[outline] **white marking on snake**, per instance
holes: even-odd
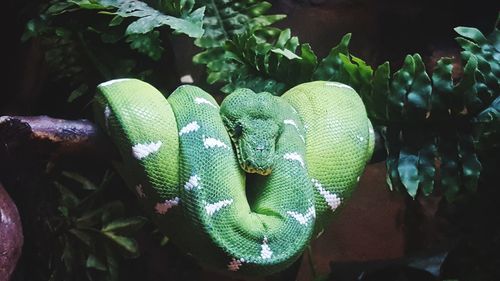
[[[359,134],[356,138],[361,142],[365,141],[364,140],[364,137],[363,136],[359,136]]]
[[[198,104],[206,104],[211,106],[215,108],[216,108],[218,107],[211,102],[204,98],[198,97],[197,96],[194,100],[195,103]]]
[[[263,259],[267,259],[271,258],[271,257],[273,253],[269,246],[268,247],[267,241],[268,243],[267,237],[264,237],[261,247],[261,258]]]
[[[111,116],[111,110],[109,106],[107,105],[106,104],[104,111],[105,121],[104,119],[105,123],[105,126],[108,130],[109,128],[109,120]]]
[[[205,205],[205,208],[208,215],[211,216],[218,211],[224,207],[231,205],[233,203],[233,199],[225,199],[227,200],[222,200],[218,202],[210,204]]]
[[[129,78],[122,78],[120,79],[115,79],[108,81],[102,83],[97,86],[99,87],[103,87],[111,85],[115,83],[129,80],[133,80]]]
[[[323,187],[321,183],[316,179],[311,179],[311,180],[313,184],[321,195],[325,198],[325,200],[333,212],[341,203],[341,198],[336,195],[337,194],[331,193]]]
[[[162,203],[157,203],[155,207],[155,209],[156,213],[161,214],[166,214],[170,208],[171,209],[173,207],[178,205],[180,200],[178,197],[175,197],[175,198],[167,200],[166,200]]]
[[[290,125],[294,126],[297,131],[298,132],[300,133],[300,131],[298,126],[294,120],[290,119],[285,119],[283,124]],[[305,138],[300,134],[299,135],[299,136],[304,143],[305,143]]]
[[[241,258],[240,259],[232,258],[232,259],[227,266],[228,270],[231,271],[235,272],[235,271],[239,270],[242,265],[245,261],[245,259]]]
[[[135,190],[136,188],[136,192],[139,198],[144,198],[146,197],[146,193],[145,195],[142,184],[138,184],[137,186],[136,184]]]
[[[191,122],[182,128],[181,129],[179,132],[179,136],[183,136],[181,135],[186,134],[197,131],[200,127],[197,121],[192,121],[194,122]]]
[[[199,182],[201,179],[198,175],[194,175],[189,178],[189,180],[185,183],[184,188],[187,190],[193,190],[193,189],[198,187],[199,186]]]
[[[203,136],[203,140],[204,146],[206,149],[217,147],[220,147],[228,149],[230,147],[227,145],[223,142],[217,139],[211,137],[207,137]]]
[[[353,89],[351,86],[347,85],[337,82],[327,82],[326,81],[325,86],[335,86],[341,88],[346,88],[354,90]]]
[[[133,155],[139,160],[144,158],[153,153],[158,151],[162,145],[162,141],[156,141],[158,142],[153,142],[141,144],[137,144],[132,147]]]
[[[288,153],[284,154],[283,158],[287,160],[298,161],[301,165],[303,167],[305,167],[305,164],[303,159],[301,155],[296,152],[291,152],[293,153]]]
[[[314,206],[310,206],[307,210],[305,214],[302,214],[298,212],[292,211],[287,211],[287,215],[288,213],[290,215],[295,219],[302,225],[307,225],[310,220],[316,217],[316,214]]]
[[[298,132],[299,130],[298,125],[296,124],[294,120],[290,119],[286,119],[285,121],[284,119],[284,124],[290,125],[294,126],[297,130]]]

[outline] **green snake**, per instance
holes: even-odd
[[[296,260],[313,237],[321,233],[331,219],[334,210],[349,197],[373,151],[374,133],[361,99],[351,87],[335,82],[316,81],[298,85],[279,97],[266,92],[256,93],[248,89],[239,89],[227,96],[219,106],[212,96],[198,87],[187,85],[180,86],[167,99],[153,86],[136,79],[115,79],[99,85],[95,105],[95,118],[109,135],[121,153],[115,165],[127,184],[135,193],[155,223],[179,248],[195,257],[200,263],[214,270],[248,276],[272,274],[284,269]]]

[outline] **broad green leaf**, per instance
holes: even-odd
[[[420,177],[419,172],[417,167],[419,163],[419,159],[418,155],[414,153],[403,147],[400,153],[398,161],[398,170],[400,178],[402,183],[405,187],[408,193],[411,197],[415,198],[420,182]]]
[[[407,96],[408,105],[409,109],[414,108],[417,112],[411,114],[412,118],[425,119],[428,114],[430,110],[431,100],[431,94],[432,90],[431,81],[425,70],[425,66],[420,55],[416,54],[413,57],[415,67],[414,78],[409,89]]]
[[[455,113],[465,115],[470,111],[469,107],[476,105],[477,97],[477,93],[475,85],[476,83],[476,78],[475,78],[477,66],[477,60],[475,56],[471,56],[468,61],[464,68],[463,75],[461,81],[455,86],[453,95],[451,103],[452,109]]]
[[[287,49],[281,49],[275,48],[271,50],[272,52],[283,55],[285,57],[290,60],[297,59],[301,60],[301,57],[300,57],[294,53]]]
[[[457,145],[457,141],[455,137],[444,136],[440,138],[439,147],[439,151],[441,163],[440,167],[441,181],[441,187],[448,201],[452,201],[456,198],[460,188],[461,184],[459,171],[458,152]]]
[[[436,173],[435,160],[437,156],[437,148],[436,143],[432,142],[422,146],[418,152],[418,170],[420,177],[420,187],[424,195],[427,196],[431,194],[433,190],[434,186],[434,178]]]
[[[413,83],[415,74],[415,62],[413,56],[407,55],[404,61],[404,63],[401,69],[394,73],[393,78],[391,85],[391,93],[388,99],[389,117],[395,119],[401,119],[403,114],[403,109],[407,99],[407,94],[410,88]]]
[[[72,3],[73,3],[77,5],[81,8],[85,9],[100,10],[105,9],[106,7],[98,3],[100,1],[78,0],[70,0],[67,2]]]
[[[301,48],[301,58],[302,58],[299,63],[300,65],[300,69],[299,82],[306,82],[311,80],[313,72],[318,64],[317,57],[311,48],[312,47],[308,44],[302,44],[300,48]]]
[[[478,43],[482,45],[487,43],[488,41],[484,35],[477,28],[465,27],[460,26],[460,27],[453,28],[456,32],[464,37],[471,39]]]
[[[124,252],[132,257],[137,257],[139,254],[139,249],[137,243],[134,239],[128,237],[117,235],[111,232],[104,232],[105,236],[106,236],[112,241]]]
[[[388,97],[390,94],[390,88],[389,84],[390,78],[390,67],[388,62],[383,63],[375,71],[372,80],[372,89],[371,94],[365,97],[365,104],[369,118],[375,123],[380,122],[384,122],[388,119],[387,111],[387,107]]]
[[[145,2],[132,0],[101,0],[100,3],[104,6],[116,8],[115,15],[122,17],[136,17],[140,18],[136,20],[129,25],[126,30],[126,34],[129,35],[139,33],[147,33],[158,27],[165,25],[169,26],[175,33],[183,33],[194,38],[198,38],[202,36],[204,31],[202,27],[205,8],[204,6],[192,12],[184,18],[178,18],[163,14],[147,5]]]
[[[349,33],[342,37],[341,41],[336,47],[332,48],[328,56],[323,59],[319,64],[316,70],[313,75],[313,80],[327,80],[336,81],[340,76],[342,61],[338,54],[349,55],[348,48],[349,43],[351,38],[351,34]]]
[[[431,115],[438,115],[441,119],[445,116],[448,116],[448,110],[451,98],[453,92],[453,88],[452,69],[453,67],[451,58],[441,58],[437,63],[432,76],[433,89],[432,98],[432,106],[431,104],[432,111]]]
[[[114,220],[110,222],[103,227],[101,231],[104,232],[113,232],[119,234],[131,234],[135,232],[141,228],[147,220],[145,218],[141,217],[130,217],[128,218],[122,218]]]
[[[463,183],[466,188],[472,191],[475,191],[480,174],[482,168],[480,163],[474,150],[473,141],[471,135],[462,135],[459,140],[459,148],[458,150],[460,162],[462,166]]]

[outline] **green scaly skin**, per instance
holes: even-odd
[[[373,150],[373,133],[362,102],[354,91],[346,85],[321,81],[301,84],[279,97],[266,93],[257,94],[247,89],[238,90],[226,97],[220,108],[209,94],[194,86],[181,86],[166,99],[151,85],[135,79],[117,79],[99,85],[95,104],[96,120],[104,127],[119,149],[122,158],[114,164],[129,186],[134,190],[155,223],[178,246],[195,257],[204,265],[216,270],[246,276],[264,275],[283,270],[298,258],[309,241],[325,227],[335,209],[349,196]],[[257,173],[255,185],[245,187],[246,173]]]

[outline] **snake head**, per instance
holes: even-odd
[[[249,173],[257,173],[263,175],[268,175],[272,171],[275,159],[275,151],[276,143],[282,129],[279,106],[277,102],[276,97],[266,92],[256,94],[252,90],[246,89],[239,89],[227,96],[221,105],[221,116],[224,124],[232,140],[235,147],[240,165],[242,169]]]

